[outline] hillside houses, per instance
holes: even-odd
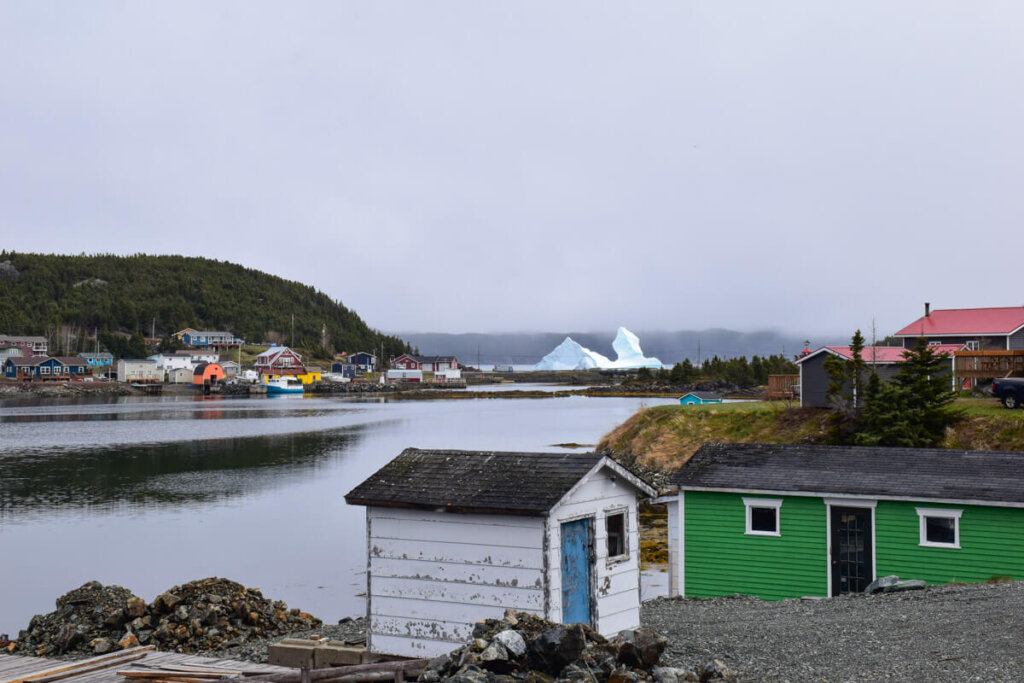
[[[41,336],[27,336],[5,335],[0,334],[0,347],[15,347],[22,350],[22,355],[27,357],[38,356],[46,356],[48,353],[48,343],[46,338]]]
[[[197,330],[190,328],[185,328],[174,333],[174,337],[187,346],[201,348],[233,348],[244,344],[245,342],[230,332],[223,331]]]

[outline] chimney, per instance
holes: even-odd
[[[930,317],[930,302],[925,302],[924,307],[925,305],[925,317]]]

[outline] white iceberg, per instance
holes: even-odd
[[[661,369],[663,366],[657,358],[648,358],[644,356],[637,336],[624,327],[619,327],[613,345],[617,357],[615,361],[582,346],[570,337],[568,337],[534,366],[534,370],[567,370],[606,369],[630,369],[644,367]]]
[[[611,361],[606,357],[582,346],[570,337],[566,337],[557,347],[534,366],[534,370],[582,370],[606,367],[610,367]]]

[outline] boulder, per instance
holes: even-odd
[[[864,590],[864,594],[871,595],[884,591],[884,589],[894,586],[899,582],[899,577],[896,575],[887,575],[889,576],[880,577],[871,582]]]
[[[507,629],[499,633],[494,636],[494,640],[499,643],[514,657],[522,657],[526,652],[526,643],[521,634],[511,629]]]
[[[618,661],[628,666],[648,669],[656,665],[669,641],[650,629],[641,628],[633,631],[624,631],[612,642],[618,649],[617,655]]]

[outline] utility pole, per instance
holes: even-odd
[[[290,342],[289,346],[294,348],[294,315],[292,312],[291,317],[291,325]]]

